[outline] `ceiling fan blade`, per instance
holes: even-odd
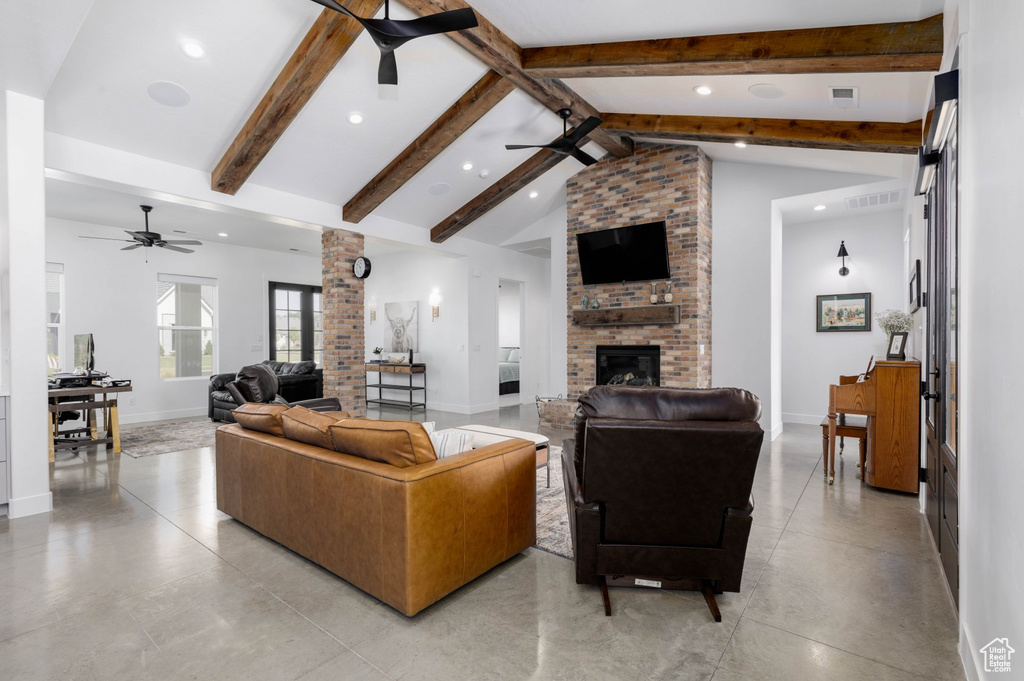
[[[200,241],[196,240],[166,240],[162,243],[176,245],[195,245],[200,246],[204,244]]]
[[[600,126],[603,121],[599,117],[591,116],[578,126],[568,135],[564,138],[567,143],[574,146],[581,140],[596,128]]]
[[[397,64],[394,52],[390,50],[386,51],[382,50],[378,70],[378,85],[398,85],[398,80]]]
[[[190,249],[183,248],[176,246],[167,244],[167,242],[160,242],[156,244],[158,247],[177,252],[186,253],[194,253],[194,251]]]
[[[110,240],[122,242],[127,242],[131,243],[135,240],[129,240],[113,238],[106,237],[84,236],[80,236],[79,238],[87,239],[106,240]]]
[[[360,22],[361,24],[364,20],[360,17],[359,17],[342,5],[334,0],[312,0],[316,3],[333,10],[343,13]]]
[[[550,145],[505,145],[506,150],[514,150],[534,148],[549,148]]]
[[[406,21],[395,21],[390,23],[397,25],[391,30],[395,30],[397,35],[404,35],[412,37],[419,37],[474,28],[479,25],[474,11],[469,7],[441,12]]]
[[[586,166],[590,166],[596,164],[598,161],[587,153],[577,147],[573,147],[570,153],[575,158]]]
[[[131,245],[120,249],[123,251],[127,251],[132,250],[143,247],[143,244],[139,243],[135,243]]]

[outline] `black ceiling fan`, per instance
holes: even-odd
[[[149,228],[148,217],[154,207],[146,205],[140,206],[145,215],[145,229],[141,231],[134,231],[124,230],[132,239],[118,239],[106,237],[83,236],[79,238],[118,241],[132,244],[122,248],[123,251],[134,250],[141,247],[149,248],[154,246],[181,253],[194,253],[194,250],[179,247],[183,245],[202,245],[202,242],[195,240],[164,240],[159,233],[151,232]]]
[[[378,71],[378,83],[382,85],[398,85],[397,65],[394,50],[412,39],[435,34],[463,30],[478,26],[477,16],[469,7],[437,13],[411,20],[391,20],[389,16],[389,0],[384,1],[384,18],[380,19],[359,17],[335,0],[312,0],[318,4],[347,15],[359,22],[370,35],[378,47],[381,53]]]
[[[542,145],[506,145],[506,150],[513,150],[531,148],[543,148],[564,155],[570,155],[588,167],[599,162],[577,146],[588,134],[601,125],[603,119],[593,116],[589,117],[568,135],[568,120],[572,114],[571,109],[563,108],[556,113],[563,119],[563,136],[554,142]]]

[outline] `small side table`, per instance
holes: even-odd
[[[416,408],[426,409],[426,363],[400,364],[383,362],[365,364],[366,376],[366,403],[407,408],[411,411]],[[384,395],[385,391],[405,392],[408,396],[408,400],[387,398]],[[385,382],[383,378],[387,375],[408,376],[408,384],[401,382]],[[418,375],[422,377],[422,381],[418,385],[413,381],[413,377]],[[370,389],[378,390],[376,398],[370,399]],[[377,373],[377,382],[371,382],[370,374]],[[421,397],[417,402],[416,397]]]
[[[865,470],[867,446],[867,416],[848,414],[841,414],[837,420],[836,425],[836,434],[840,439],[839,452],[842,456],[845,436],[859,439],[861,480],[865,480]],[[821,423],[822,428],[824,465],[826,478],[828,476],[829,424],[827,416]]]

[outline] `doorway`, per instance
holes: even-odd
[[[521,404],[521,378],[523,334],[523,286],[521,282],[506,280],[499,280],[498,289],[498,400],[499,408]]]

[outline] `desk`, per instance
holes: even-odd
[[[95,444],[105,444],[108,448],[112,447],[115,453],[120,453],[121,447],[116,393],[132,391],[131,386],[85,386],[74,388],[60,388],[48,390],[49,412],[49,462],[55,461],[55,450],[75,448]],[[82,411],[87,427],[60,431],[58,414],[67,411]],[[104,437],[99,437],[95,412],[96,408],[102,410],[104,425]],[[78,434],[87,433],[87,437],[78,437],[58,439],[60,435]]]

